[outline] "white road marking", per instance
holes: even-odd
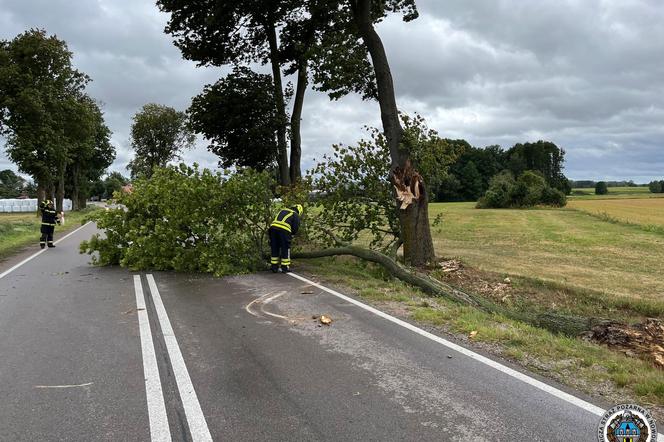
[[[4,272],[0,274],[0,279],[4,278],[7,275],[18,268],[30,261],[41,254],[47,251],[47,249],[41,249],[41,250],[32,255],[20,262]],[[53,243],[57,244],[92,223],[93,222],[89,222],[69,233],[58,240]]]
[[[305,278],[294,273],[290,272],[288,275],[309,284],[385,319],[442,345],[449,348],[521,381],[596,415],[603,416],[606,410],[558,389],[502,364],[424,330],[398,318],[392,316],[375,308]],[[664,436],[660,432],[658,439],[664,440]]]
[[[166,345],[176,382],[187,420],[193,442],[207,442],[212,440],[208,427],[185,363],[172,328],[171,324],[154,279],[152,275],[148,273],[147,277],[148,283]]]
[[[171,437],[162,389],[155,351],[149,321],[140,275],[134,275],[134,282],[142,352],[147,401],[151,440],[153,442],[171,442]]]

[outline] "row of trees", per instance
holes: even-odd
[[[476,201],[489,190],[491,179],[502,171],[509,171],[513,177],[518,177],[526,171],[536,171],[545,179],[547,186],[558,190],[568,195],[571,191],[570,181],[563,175],[563,168],[565,151],[551,142],[545,141],[538,141],[534,143],[520,143],[507,150],[495,145],[484,148],[477,148],[472,146],[464,140],[445,140],[459,152],[458,158],[451,167],[446,176],[442,176],[431,190],[437,201]]]
[[[40,200],[55,197],[58,210],[62,210],[62,202],[66,192],[70,195],[75,210],[84,205],[92,183],[102,175],[115,158],[115,151],[110,142],[111,132],[105,124],[100,105],[84,91],[91,78],[72,67],[72,55],[65,42],[54,36],[48,36],[44,30],[32,29],[10,40],[0,40],[0,133],[7,138],[7,156],[17,165],[20,171],[31,176],[37,186],[37,195]]]
[[[655,181],[650,182],[648,186],[651,193],[664,193],[664,180],[658,180],[660,181],[655,180]]]
[[[280,184],[284,186],[297,182],[301,176],[301,147],[300,124],[307,85],[311,84],[314,89],[328,93],[331,99],[338,99],[351,92],[358,92],[365,98],[378,100],[390,162],[389,180],[392,184],[406,261],[419,267],[433,261],[434,253],[428,218],[428,196],[423,177],[413,166],[409,141],[404,136],[398,113],[391,70],[383,44],[374,26],[390,13],[401,13],[407,22],[418,16],[414,0],[246,0],[231,2],[204,0],[193,3],[187,0],[158,0],[159,9],[171,15],[165,31],[172,35],[183,56],[203,66],[236,66],[231,76],[207,87],[193,103],[190,112],[194,127],[212,141],[211,150],[219,152],[225,164],[251,165],[261,167],[272,161],[277,164]],[[244,67],[250,63],[270,64],[272,72],[271,82]],[[245,111],[254,103],[268,108],[269,124],[264,123],[265,115]],[[284,88],[282,76],[297,73],[297,85]],[[257,146],[268,154],[267,158],[254,152],[246,152],[248,146]],[[262,123],[249,126],[243,123],[246,114]],[[286,111],[287,101],[292,98],[293,102],[290,119]],[[290,137],[290,159],[286,148]]]

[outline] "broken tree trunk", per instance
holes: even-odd
[[[340,246],[317,251],[293,253],[293,258],[306,259],[345,255],[353,256],[379,264],[397,278],[421,289],[426,293],[433,296],[440,296],[458,303],[474,307],[489,313],[502,315],[506,317],[546,329],[552,332],[575,336],[590,332],[595,327],[612,322],[611,321],[599,318],[591,318],[553,313],[532,313],[518,312],[508,309],[480,296],[462,291],[450,285],[435,279],[425,274],[414,271],[402,265],[385,254],[364,248],[350,245],[340,245]]]

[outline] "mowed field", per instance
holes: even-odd
[[[664,198],[642,198],[640,199],[609,199],[605,200],[597,199],[593,200],[589,199],[571,200],[568,203],[568,207],[622,222],[641,225],[652,230],[659,228],[664,232]]]
[[[608,187],[609,193],[605,195],[595,195],[595,188],[574,188],[571,195],[569,196],[569,200],[592,199],[609,199],[638,198],[660,198],[664,197],[664,194],[657,194],[651,193],[647,187]]]
[[[573,207],[577,204],[585,207],[554,209],[510,210],[474,209],[475,203],[431,203],[430,212],[432,219],[442,212],[443,224],[433,228],[435,247],[439,256],[460,258],[468,264],[485,270],[555,282],[574,287],[645,300],[664,301],[664,233],[649,230],[639,225],[630,225],[611,221],[583,211],[611,211],[611,216],[634,224],[655,222],[658,213],[664,213],[664,199],[639,200],[621,199],[617,200],[587,200],[569,203]]]

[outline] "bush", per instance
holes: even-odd
[[[504,208],[512,206],[512,193],[516,183],[511,172],[507,171],[503,171],[490,179],[489,188],[483,197],[479,199],[476,208]]]
[[[560,190],[549,187],[545,187],[543,191],[541,200],[541,204],[557,207],[564,207],[567,203],[566,199],[566,195]]]
[[[608,194],[608,187],[606,182],[602,181],[596,183],[595,188],[595,194],[598,195],[604,195]]]
[[[648,186],[651,193],[664,193],[664,180],[660,180],[662,181],[654,181],[650,182]]]
[[[503,171],[491,180],[489,188],[483,197],[477,203],[477,208],[511,208],[530,207],[541,204],[561,207],[566,205],[566,197],[564,193],[549,186],[542,175],[537,172],[531,171],[525,171],[515,180],[510,171]]]
[[[147,269],[213,273],[219,275],[248,272],[264,267],[263,253],[268,249],[266,233],[273,214],[272,193],[273,182],[269,174],[246,170],[227,176],[181,165],[157,170],[150,180],[142,179],[133,183],[133,192],[120,194],[118,202],[126,207],[102,212],[93,216],[104,236],[97,234],[81,244],[81,253],[93,254],[93,262],[100,265],[118,264],[136,270]]]

